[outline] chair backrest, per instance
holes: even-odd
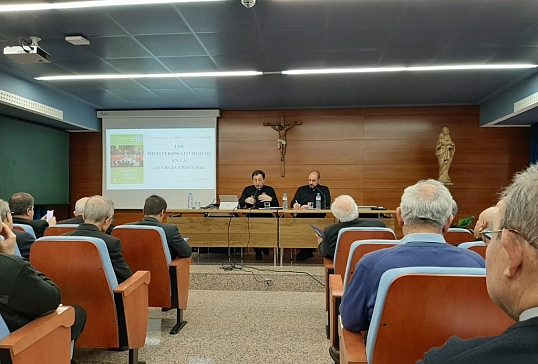
[[[79,225],[80,224],[55,224],[57,225],[52,225],[47,227],[44,232],[44,236],[60,236],[66,233],[76,230]]]
[[[396,240],[396,236],[391,228],[373,227],[350,227],[340,229],[337,240],[334,257],[334,274],[338,274],[344,276],[350,249],[352,243],[358,240],[377,239]]]
[[[22,256],[19,248],[17,244],[16,243],[14,248],[15,252],[15,255],[20,256]]]
[[[31,247],[31,262],[34,267],[48,276],[62,290],[62,304],[77,304],[83,307],[87,313],[87,321],[83,332],[77,341],[77,346],[112,348],[119,347],[118,322],[114,300],[113,291],[118,285],[107,248],[103,240],[98,238],[71,236],[40,237]]]
[[[34,238],[35,239],[36,237],[34,229],[33,230],[32,226],[26,224],[22,224],[14,223],[13,225],[13,229],[15,230],[24,231],[30,233]]]
[[[362,240],[356,241],[351,245],[347,263],[343,282],[343,286],[344,290],[349,282],[355,270],[356,266],[360,260],[365,254],[382,249],[390,248],[399,244],[401,240],[369,239],[367,240]]]
[[[10,332],[3,318],[0,313],[0,340],[4,339],[6,337],[10,334]]]
[[[477,253],[483,257],[485,260],[486,254],[486,248],[487,248],[486,244],[482,241],[475,241],[471,242],[467,242],[459,244],[458,247],[461,248],[471,250]]]
[[[474,236],[469,230],[461,228],[449,228],[447,232],[444,236],[445,240],[450,244],[456,246],[460,244],[461,243],[470,241],[474,240]]]
[[[146,270],[151,272],[151,281],[149,285],[149,307],[171,307],[172,287],[170,277],[169,265],[171,261],[171,256],[164,231],[161,227],[142,225],[131,225],[121,225],[114,228],[111,235],[120,239],[122,246],[122,255],[129,266],[133,271],[142,270]]]
[[[442,346],[450,336],[456,335],[464,339],[482,336],[491,336],[501,334],[514,321],[492,302],[487,292],[485,280],[485,269],[477,268],[412,267],[387,270],[381,278],[366,345],[366,354],[369,364],[380,363],[397,363],[401,364],[414,363],[422,358],[425,352],[434,347]]]

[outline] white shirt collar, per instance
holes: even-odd
[[[538,307],[533,307],[522,312],[519,316],[519,322],[523,321],[536,317],[538,317]]]

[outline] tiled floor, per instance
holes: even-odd
[[[261,261],[255,260],[253,250],[242,258],[238,252],[236,256],[225,254],[194,254],[191,270],[191,286],[188,309],[183,314],[188,323],[177,335],[169,335],[170,331],[175,322],[175,311],[164,312],[156,308],[150,308],[146,346],[139,351],[139,359],[149,364],[216,364],[239,363],[282,364],[333,364],[328,352],[329,342],[325,335],[326,314],[325,310],[322,260],[319,255],[300,264],[290,260],[291,251],[287,251],[283,267],[273,267],[273,251]],[[102,350],[76,348],[74,357],[79,364],[128,363],[128,353]],[[264,284],[264,278],[269,278],[275,283],[271,287]],[[235,268],[231,270],[220,269],[231,266]]]

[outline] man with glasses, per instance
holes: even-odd
[[[538,284],[538,164],[534,164],[525,171],[516,174],[512,184],[503,192],[501,200],[497,205],[499,209],[494,218],[493,230],[483,235],[490,235],[491,239],[487,242],[486,259],[486,278],[488,292],[493,302],[517,322],[499,336],[463,340],[457,337],[451,337],[442,348],[435,348],[426,353],[422,363],[465,364],[513,364],[538,363],[538,292],[536,288]]]
[[[93,196],[86,202],[84,210],[84,223],[80,224],[75,231],[64,234],[66,236],[82,236],[100,238],[105,242],[118,283],[121,283],[132,275],[131,270],[124,259],[121,252],[122,248],[120,240],[105,233],[109,227],[114,221],[114,205],[111,200],[102,196]]]
[[[43,216],[40,220],[34,220],[34,205],[35,201],[32,195],[23,192],[19,192],[12,195],[8,202],[13,218],[13,223],[30,225],[32,227],[37,238],[43,237],[45,229],[50,225],[56,225],[56,219],[54,216],[47,221],[47,215]]]

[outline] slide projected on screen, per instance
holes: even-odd
[[[216,164],[215,147],[215,128],[163,128],[161,129],[107,129],[106,134],[105,161],[106,159],[107,190],[150,190],[179,189],[198,190],[215,188],[215,168]]]

